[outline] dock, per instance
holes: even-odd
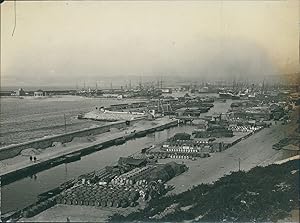
[[[12,165],[8,165],[0,169],[0,175],[3,186],[4,185],[14,181],[17,179],[36,172],[53,167],[56,162],[55,161],[63,159],[68,156],[80,153],[81,156],[86,155],[113,145],[120,144],[117,142],[131,139],[135,137],[140,137],[141,133],[144,137],[148,133],[155,132],[153,131],[169,128],[178,125],[178,120],[166,118],[163,118],[155,120],[156,124],[155,125],[143,126],[136,127],[130,131],[127,130],[119,132],[111,133],[92,142],[86,143],[80,143],[73,145],[69,147],[65,147],[60,150],[42,154],[39,155],[36,161],[25,160],[22,162],[17,162]],[[57,161],[57,165],[61,164]]]

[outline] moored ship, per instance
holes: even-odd
[[[233,95],[234,94],[230,92],[226,92],[222,91],[224,92],[219,92],[219,96],[220,98],[231,99]]]

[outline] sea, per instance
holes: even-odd
[[[108,107],[112,104],[129,103],[136,101],[131,99],[120,100],[108,98],[91,98],[76,96],[58,96],[56,97],[35,98],[33,97],[23,97],[23,99],[15,97],[1,97],[0,100],[0,147],[24,142],[38,138],[69,132],[86,128],[94,127],[103,125],[106,122],[83,120],[77,119],[77,115],[79,114],[88,112],[98,106]]]

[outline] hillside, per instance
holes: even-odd
[[[188,220],[208,222],[209,221],[236,221],[240,222],[259,221],[275,221],[287,217],[290,211],[299,208],[299,160],[295,160],[279,165],[274,164],[266,167],[256,167],[247,172],[235,172],[223,177],[213,184],[203,184],[196,186],[192,189],[180,194],[159,198],[151,201],[145,209],[131,214],[125,217],[117,214],[111,217],[110,222],[131,221],[156,221],[170,222]]]

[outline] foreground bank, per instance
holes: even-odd
[[[213,184],[201,184],[186,192],[176,195],[164,197],[151,201],[145,209],[131,214],[125,217],[119,214],[115,214],[110,220],[113,222],[127,221],[125,222],[136,221],[148,222],[151,221],[155,222],[159,221],[166,222],[182,221],[187,220],[208,222],[209,221],[219,222],[224,221],[246,222],[253,221],[267,222],[271,221],[273,222],[289,216],[289,212],[295,209],[299,209],[299,159],[279,165],[272,165],[265,167],[256,167],[248,172],[239,171],[227,176],[223,177]]]

